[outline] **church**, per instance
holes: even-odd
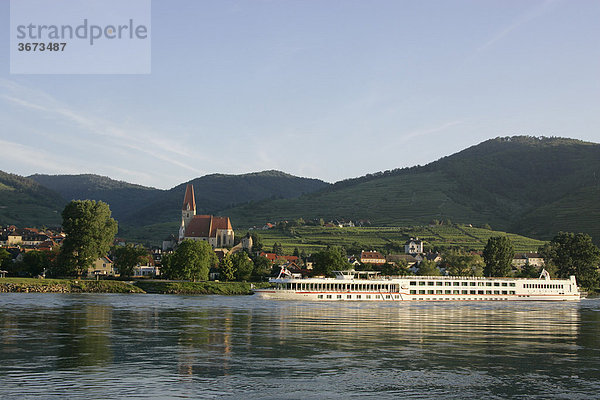
[[[199,241],[207,241],[213,248],[230,247],[234,245],[234,232],[229,217],[217,217],[210,215],[196,215],[196,206],[193,185],[188,183],[182,208],[182,220],[179,235],[179,242],[188,239]]]

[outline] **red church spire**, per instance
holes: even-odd
[[[185,211],[193,211],[195,215],[196,206],[193,187],[192,183],[187,185],[182,210]]]

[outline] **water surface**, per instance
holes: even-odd
[[[35,294],[10,293],[0,295],[0,398],[18,398],[40,399],[65,397],[72,399],[141,398],[345,399],[350,398],[540,398],[591,399],[600,396],[600,299],[588,299],[577,302],[502,302],[318,303],[264,300],[249,296],[202,296],[83,294]]]

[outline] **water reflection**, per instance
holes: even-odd
[[[439,396],[450,398],[560,397],[571,398],[591,396],[600,389],[600,300],[586,300],[579,303],[310,303],[262,300],[251,297],[11,294],[0,296],[0,397],[16,395],[25,387],[33,397],[60,397],[68,387],[70,398],[101,397],[221,397],[276,398],[421,397]]]

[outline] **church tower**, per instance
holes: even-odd
[[[181,226],[179,234],[179,241],[183,240],[185,236],[185,232],[187,227],[196,214],[196,206],[194,192],[192,183],[187,185],[182,208],[182,219]]]

